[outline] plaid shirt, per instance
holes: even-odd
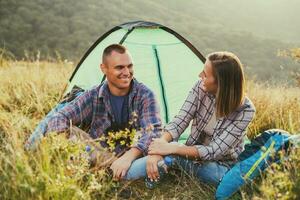
[[[246,134],[246,129],[253,118],[255,113],[255,108],[251,101],[246,97],[242,106],[228,116],[224,117],[218,118],[212,134],[210,135],[203,131],[213,114],[215,109],[215,97],[202,89],[202,80],[199,80],[191,90],[180,111],[169,124],[166,125],[164,129],[172,135],[173,140],[178,140],[179,137],[189,125],[190,121],[192,121],[191,133],[187,140],[186,145],[190,146],[195,145],[199,151],[200,160],[204,160],[211,161],[209,160],[217,161],[228,166],[236,162],[239,155],[244,149],[244,137]],[[210,141],[206,145],[204,141]]]
[[[107,82],[104,83],[85,92],[79,96],[69,104],[54,114],[49,120],[46,132],[56,131],[57,132],[61,132],[69,129],[71,120],[72,125],[75,125],[81,127],[89,126],[89,135],[95,139],[102,136],[102,135],[107,128],[111,126],[113,120],[115,121],[111,106],[109,99],[109,91]],[[135,80],[133,80],[132,88],[129,94],[129,119],[133,119],[133,113],[137,114],[137,121],[135,122],[140,129],[141,127],[141,137],[137,143],[133,145],[143,152],[144,156],[147,152],[147,150],[152,138],[159,137],[161,129],[161,122],[158,104],[152,91],[143,84]],[[149,132],[149,127],[152,131]]]

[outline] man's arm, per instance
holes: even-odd
[[[132,162],[142,155],[142,152],[138,149],[134,147],[125,152],[120,158],[119,158],[113,162],[110,168],[113,172],[113,177],[117,180],[123,179],[127,172]]]
[[[137,133],[142,135],[137,142],[132,146],[130,150],[129,150],[112,164],[110,168],[113,170],[113,175],[115,179],[119,180],[123,178],[126,174],[132,162],[144,154],[145,156],[147,153],[148,147],[151,141],[151,138],[159,137],[159,130],[161,130],[161,121],[159,112],[159,108],[154,95],[149,89],[144,88],[140,93],[138,97],[137,95],[136,102],[138,99],[138,108],[137,113],[139,120],[139,126],[142,130]]]
[[[61,132],[65,131],[69,129],[71,125],[79,126],[81,124],[86,123],[90,123],[92,119],[93,103],[93,96],[95,92],[95,91],[90,90],[92,91],[87,91],[85,92],[81,95],[76,98],[71,102],[63,108],[54,114],[49,120],[47,126],[46,133],[55,131],[56,132]]]
[[[140,123],[141,127],[145,130],[141,133],[143,134],[139,141],[137,145],[145,156],[148,152],[148,148],[153,138],[157,138],[161,136],[162,122],[161,123],[160,112],[159,107],[154,95],[153,92],[149,92],[148,95],[144,96],[142,103],[142,108],[140,116]],[[155,180],[158,175],[157,163],[158,161],[163,159],[163,157],[159,155],[148,155],[147,164],[146,171],[147,169],[147,174],[149,178]]]
[[[148,148],[152,140],[152,138],[156,138],[160,137],[160,133],[162,125],[159,107],[154,94],[152,91],[148,90],[143,96],[141,99],[141,104],[138,115],[141,131],[140,130],[141,137],[133,147],[135,147],[141,151],[144,155],[147,155]]]
[[[141,138],[137,142],[137,143],[133,145],[131,149],[118,159],[112,164],[111,168],[114,174],[114,178],[118,180],[123,178],[127,172],[132,162],[139,157],[147,154],[148,147],[150,143],[152,138],[156,138],[160,136],[161,124],[160,114],[159,111],[159,107],[154,95],[150,90],[145,90],[138,99],[140,99],[140,104],[138,112],[139,124],[142,130],[141,132]]]
[[[68,130],[70,127],[70,122],[71,120],[73,125],[79,125],[83,122],[90,123],[91,117],[92,105],[88,106],[91,101],[91,95],[89,91],[82,93],[75,99],[68,103],[67,102],[58,104],[52,111],[47,114],[45,118],[41,121],[34,131],[25,143],[25,150],[35,149],[37,144],[41,139],[43,137],[49,132],[62,132]],[[77,112],[80,114],[75,114]]]

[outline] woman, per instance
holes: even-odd
[[[150,145],[148,151],[148,156],[135,161],[132,165],[127,177],[129,178],[141,176],[147,174],[150,179],[155,180],[159,177],[157,166],[157,162],[167,155],[173,155],[175,162],[184,170],[201,180],[216,185],[227,171],[237,160],[237,158],[244,148],[243,140],[246,135],[246,129],[254,116],[255,110],[253,103],[245,96],[244,90],[245,84],[243,69],[241,62],[235,55],[229,52],[216,52],[208,55],[203,70],[199,75],[200,80],[194,85],[177,116],[168,124],[165,127],[161,138],[154,139]],[[192,120],[191,133],[185,145],[170,141],[177,141],[180,136],[188,126]],[[146,167],[146,170],[142,171],[141,167]],[[133,172],[136,175],[132,176]]]

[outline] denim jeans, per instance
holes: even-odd
[[[194,177],[203,182],[208,183],[215,185],[217,185],[222,178],[229,169],[227,166],[221,165],[216,162],[213,161],[209,161],[201,163],[195,163],[191,160],[178,156],[171,156],[174,160],[175,167],[177,167],[183,170],[193,177]],[[148,156],[145,156],[134,161],[128,171],[124,179],[127,180],[133,180],[145,177],[147,176],[146,169],[146,163]]]

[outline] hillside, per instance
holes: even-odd
[[[153,21],[166,25],[180,33],[189,40],[204,54],[214,51],[225,50],[232,51],[238,55],[246,67],[247,75],[260,81],[283,82],[287,81],[292,83],[291,72],[299,70],[299,64],[295,63],[289,59],[278,57],[278,50],[289,49],[300,45],[299,33],[300,29],[297,25],[300,13],[296,10],[300,5],[300,1],[292,0],[287,3],[280,0],[267,1],[263,2],[259,0],[249,1],[230,0],[225,2],[218,0],[209,3],[203,0],[194,0],[186,1],[180,0],[152,1],[126,0],[114,0],[110,1],[98,0],[72,1],[62,0],[43,1],[39,0],[18,1],[14,0],[0,0],[0,46],[15,55],[16,60],[24,58],[31,60],[38,59],[60,58],[72,60],[76,63],[97,38],[114,26],[128,21],[139,20]]]

